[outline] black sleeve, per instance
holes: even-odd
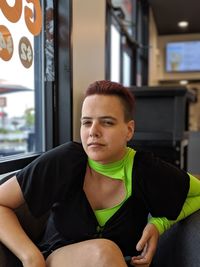
[[[152,216],[157,217],[166,217],[171,220],[175,220],[178,216],[181,210],[187,196],[189,189],[189,175],[184,171],[178,168],[171,164],[161,160],[150,153],[137,152],[136,155],[137,166],[136,167],[135,176],[137,181],[136,186],[138,186],[141,193],[143,199],[148,209]]]
[[[57,147],[45,153],[39,157],[23,169],[16,174],[17,179],[30,210],[34,216],[39,217],[51,208],[53,204],[57,202],[62,200],[70,190],[75,183],[79,180],[80,182],[80,177],[84,175],[85,171],[86,161],[86,157],[81,145],[77,143],[70,142],[63,145]]]

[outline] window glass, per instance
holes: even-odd
[[[136,50],[138,47],[138,43],[136,39],[136,20],[137,18],[136,13],[137,11],[136,0],[112,0],[110,4],[107,5],[108,11],[107,22],[109,26],[109,31],[107,31],[108,37],[109,48],[107,51],[110,65],[110,69],[106,72],[107,74],[107,78],[115,81],[120,82],[129,87],[131,84],[135,84],[136,80]]]
[[[111,72],[110,70],[111,76],[111,80],[116,82],[120,82],[120,34],[116,27],[112,24],[111,25],[111,61]]]
[[[42,90],[43,78],[41,74],[43,65],[42,62],[42,46],[40,45],[42,40],[42,12],[41,1],[37,0],[33,1],[19,0],[15,1],[11,0],[1,1],[0,8],[0,97],[0,157],[21,154],[26,154],[30,152],[42,151],[42,144],[41,140],[43,135],[42,120],[40,119],[38,124],[37,118],[41,115],[40,105],[38,101],[42,99]],[[31,18],[33,14],[34,19]]]
[[[127,52],[123,52],[123,85],[126,86],[130,86],[131,84],[131,78],[130,74],[132,73],[130,73],[131,69],[131,58]]]

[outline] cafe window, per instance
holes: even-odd
[[[0,112],[0,174],[6,172],[19,169],[24,166],[45,151],[61,143],[70,139],[71,133],[71,115],[70,74],[65,75],[67,78],[61,79],[58,73],[61,68],[60,55],[65,50],[65,58],[68,66],[70,63],[70,57],[68,56],[70,52],[69,39],[64,44],[59,31],[65,29],[66,36],[70,36],[70,1],[66,1],[62,0],[57,3],[52,0],[37,0],[33,1],[23,0],[8,0],[0,2]],[[60,127],[62,117],[66,120],[66,127]],[[64,94],[68,100],[59,103]],[[55,20],[62,12],[62,19]],[[69,81],[66,89],[66,79]],[[55,44],[55,38],[57,38],[56,47]],[[61,137],[65,134],[65,138]]]
[[[135,7],[134,5],[135,1],[131,0],[114,0],[110,1],[107,1],[107,23],[108,27],[107,36],[107,63],[106,78],[116,82],[120,82],[126,86],[129,86],[135,82],[135,77],[134,70],[135,72],[134,63],[136,46],[135,37],[136,31],[135,18],[136,20],[135,11]]]
[[[111,54],[111,62],[110,66],[111,80],[116,82],[120,82],[120,65],[121,67],[120,60],[121,42],[121,38],[120,33],[116,26],[113,24],[111,24],[111,46],[110,50]]]
[[[39,1],[35,1],[36,4],[29,4],[25,1],[4,1],[1,5],[0,19],[1,23],[0,28],[0,67],[1,71],[0,82],[0,158],[8,156],[20,154],[26,154],[30,152],[42,151],[42,142],[38,147],[36,136],[42,137],[43,126],[37,124],[37,112],[42,112],[36,109],[36,94],[42,92],[42,87],[43,81],[37,82],[37,78],[41,71],[42,65],[38,62],[37,57],[41,58],[40,54],[42,53],[41,49],[37,49],[41,40],[42,30],[42,7]],[[35,20],[30,17],[34,10]],[[36,84],[40,89],[36,91]],[[38,131],[40,131],[39,136]]]
[[[106,48],[107,61],[106,78],[118,82],[120,82],[126,86],[135,85],[141,85],[146,83],[147,79],[148,63],[147,59],[148,57],[148,4],[146,0],[107,0],[107,50]]]

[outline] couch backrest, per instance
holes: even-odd
[[[199,210],[184,220],[176,224],[161,236],[156,254],[154,258],[154,263],[153,267],[200,267],[200,210]]]

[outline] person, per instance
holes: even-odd
[[[137,151],[126,145],[133,138],[135,125],[133,120],[134,102],[133,94],[120,84],[105,80],[94,82],[87,88],[82,106],[80,137],[81,135],[81,143],[71,142],[66,143],[46,152],[20,171],[16,175],[0,186],[0,240],[21,260],[23,267],[67,267],[116,267],[137,266],[144,267],[151,266],[159,237],[170,226],[194,212],[200,208],[200,181],[186,172],[153,156],[152,153]],[[31,212],[36,218],[49,211],[50,215],[43,235],[37,244],[33,243],[25,233],[12,210],[26,202]]]

